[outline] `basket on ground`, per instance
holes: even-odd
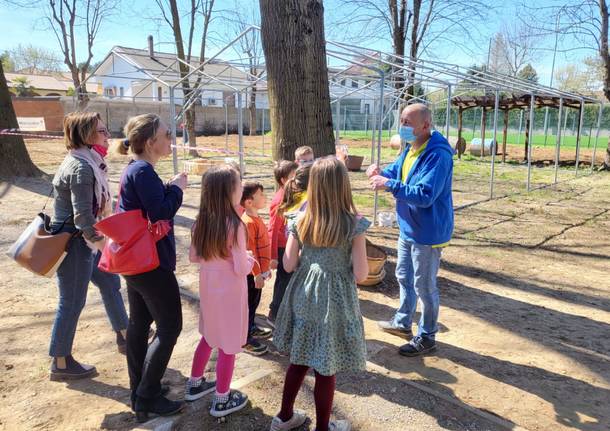
[[[196,175],[201,175],[203,174],[212,167],[216,165],[219,162],[215,160],[197,158],[199,159],[184,160],[184,170],[187,174]]]
[[[369,272],[367,279],[359,284],[363,286],[373,286],[382,282],[386,276],[386,272],[384,266],[387,259],[387,254],[383,249],[373,244],[367,239],[366,243],[367,257]]]

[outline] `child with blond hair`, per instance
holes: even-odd
[[[307,191],[308,205],[295,221],[289,222],[289,236],[283,259],[285,271],[293,273],[277,316],[274,342],[280,351],[289,353],[290,360],[283,391],[281,410],[271,423],[270,431],[290,430],[301,426],[306,420],[305,413],[293,409],[295,400],[308,370],[313,367],[315,375],[314,397],[316,409],[316,431],[347,431],[351,428],[347,421],[330,421],[335,385],[335,374],[340,371],[365,370],[366,352],[363,323],[358,300],[356,282],[366,279],[368,272],[365,232],[371,222],[359,216],[353,202],[348,174],[345,165],[335,158],[323,158],[312,165]]]

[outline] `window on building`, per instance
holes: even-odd
[[[120,97],[123,98],[124,96],[124,87],[120,87],[119,92]]]
[[[351,83],[351,87],[354,88],[358,88],[358,81],[356,80],[352,80]]]
[[[346,80],[344,79],[341,80],[341,85],[344,86],[346,85]]]
[[[217,104],[217,100],[214,98],[208,98],[208,106],[216,106]]]
[[[158,87],[157,90],[157,99],[158,101],[162,101],[163,99],[163,89],[160,87]]]

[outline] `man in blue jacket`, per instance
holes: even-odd
[[[407,338],[411,342],[399,348],[399,353],[406,356],[416,356],[436,350],[435,335],[438,330],[439,295],[437,280],[442,248],[448,245],[453,229],[452,179],[453,159],[453,150],[446,139],[437,131],[432,131],[430,110],[424,104],[413,104],[404,109],[401,116],[400,136],[408,144],[396,161],[382,171],[375,164],[366,169],[373,190],[387,190],[394,195],[400,231],[396,271],[396,275],[400,288],[400,305],[392,320],[378,322],[381,330]],[[411,325],[418,298],[423,306],[416,336],[412,337]]]

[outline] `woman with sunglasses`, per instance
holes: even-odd
[[[97,234],[93,226],[96,221],[110,214],[110,195],[104,158],[108,147],[109,132],[97,112],[73,112],[64,117],[64,140],[69,153],[65,158],[53,179],[54,197],[54,212],[51,222],[52,231],[77,233],[69,242],[67,255],[57,270],[57,275],[60,297],[51,337],[50,352],[52,359],[50,374],[51,380],[79,379],[96,375],[95,367],[79,363],[72,356],[72,346],[80,314],[85,304],[88,286],[91,281],[99,288],[109,321],[116,334],[118,350],[124,354],[126,347],[125,339],[128,320],[120,289],[120,279],[117,275],[104,272],[97,268],[104,239]]]
[[[184,403],[167,399],[160,384],[182,327],[182,311],[178,284],[174,273],[176,266],[176,253],[173,226],[173,219],[182,203],[183,191],[187,185],[187,174],[179,174],[164,185],[154,168],[160,159],[171,154],[171,132],[156,114],[145,114],[130,118],[123,131],[127,139],[119,143],[118,152],[124,154],[131,153],[133,159],[126,168],[121,179],[119,203],[119,211],[141,210],[151,223],[167,221],[171,227],[167,235],[155,243],[161,266],[153,270],[139,274],[126,276],[130,316],[127,334],[127,358],[133,408],[139,421],[147,421],[149,414],[168,415],[179,413]],[[153,320],[156,325],[156,338],[148,345],[148,333]]]

